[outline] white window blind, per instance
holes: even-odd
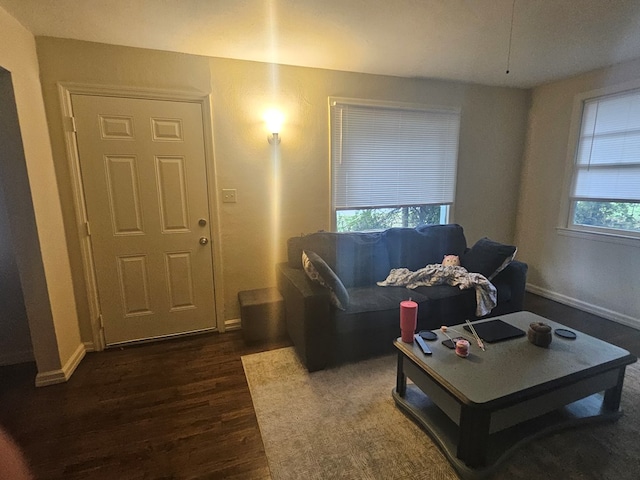
[[[455,196],[455,188],[460,114],[458,110],[435,109],[414,109],[398,107],[331,102],[331,130],[333,205],[335,210],[438,204],[452,204]]]
[[[640,201],[640,89],[632,92],[588,100],[584,103],[580,136],[577,150],[572,192],[572,200],[633,202]]]

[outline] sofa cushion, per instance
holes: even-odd
[[[289,265],[293,268],[302,268],[301,255],[303,250],[312,251],[319,255],[335,273],[347,288],[374,284],[378,281],[384,280],[390,271],[389,262],[385,239],[382,233],[355,233],[317,232],[306,236],[289,238],[288,243],[288,255]]]
[[[485,237],[476,242],[472,248],[461,257],[461,265],[470,272],[483,274],[487,279],[491,280],[512,261],[516,253],[517,248],[514,246],[502,244]]]
[[[340,279],[321,257],[314,252],[310,251],[303,251],[301,258],[304,270],[310,279],[328,288],[330,292],[331,303],[339,309],[344,310],[349,306],[349,295],[346,289]]]
[[[428,298],[423,304],[419,305],[418,326],[422,329],[432,330],[437,329],[442,325],[453,325],[462,323],[467,319],[472,319],[476,318],[475,313],[477,305],[475,290],[473,288],[461,290],[458,287],[446,285],[437,285],[426,287],[418,287],[414,291]]]
[[[348,308],[343,311],[336,311],[335,320],[335,331],[341,335],[359,332],[363,335],[367,335],[376,330],[383,328],[387,325],[393,326],[397,330],[397,334],[389,340],[396,338],[399,334],[399,303],[410,298],[418,304],[418,330],[425,329],[437,329],[443,324],[450,325],[463,323],[465,319],[475,319],[476,298],[474,289],[461,290],[456,287],[445,285],[428,287],[420,287],[416,289],[408,289],[404,287],[384,287],[374,286],[349,288],[350,303]]]
[[[386,278],[390,270],[388,254],[384,237],[381,233],[364,234],[366,233],[346,233],[336,236],[336,252],[335,271],[347,288],[372,285]]]
[[[335,243],[332,239],[333,232],[318,232],[297,237],[292,237],[287,240],[288,262],[289,266],[293,268],[303,268],[301,260],[303,250],[312,251],[316,253],[330,265],[333,265],[335,261]]]
[[[418,312],[420,312],[420,304],[427,301],[427,297],[404,287],[381,287],[374,285],[370,286],[349,288],[350,306],[344,311],[336,312],[335,325],[336,332],[345,333],[358,331],[365,335],[388,324],[396,326],[399,335],[400,302],[410,298],[418,303]],[[398,336],[389,338],[390,343]]]
[[[455,224],[447,225],[424,225],[414,229],[408,228],[392,228],[386,231],[385,234],[389,256],[390,268],[407,268],[411,271],[415,271],[429,264],[441,263],[445,255],[453,255],[462,256],[466,249],[466,242],[462,226]]]
[[[399,320],[399,314],[400,302],[410,299],[410,298],[418,303],[423,300],[427,300],[427,297],[404,287],[380,287],[376,285],[370,286],[348,288],[350,300],[349,308],[345,309],[348,314],[356,313],[369,312],[381,310],[398,310],[398,322]]]

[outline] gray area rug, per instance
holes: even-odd
[[[459,477],[430,437],[396,407],[390,393],[395,386],[396,356],[391,355],[309,374],[298,360],[294,348],[290,347],[241,357],[261,432],[273,480],[297,479],[455,479]],[[625,414],[619,421],[575,428],[536,440],[520,449],[505,461],[492,478],[505,480],[510,479],[640,479],[640,442],[636,439],[640,428],[640,368],[637,363],[627,367],[622,403]]]

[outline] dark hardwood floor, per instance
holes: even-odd
[[[87,354],[68,383],[40,388],[34,388],[35,365],[29,364],[0,368],[0,424],[13,436],[24,451],[37,479],[196,479],[269,479],[270,475],[254,410],[240,359],[242,355],[288,345],[287,341],[252,347],[244,346],[240,331],[221,334],[212,334]],[[638,356],[640,352],[640,331],[571,308],[527,293],[525,309],[618,345]]]
[[[620,324],[544,298],[533,294],[527,293],[525,297],[524,310],[530,311],[554,321],[601,339],[625,349],[635,356],[640,358],[640,330]]]

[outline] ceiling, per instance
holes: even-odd
[[[502,86],[529,87],[594,69],[640,57],[640,0],[154,0],[0,0],[0,5],[36,36],[50,36],[202,55],[338,70],[409,77],[437,78]]]

